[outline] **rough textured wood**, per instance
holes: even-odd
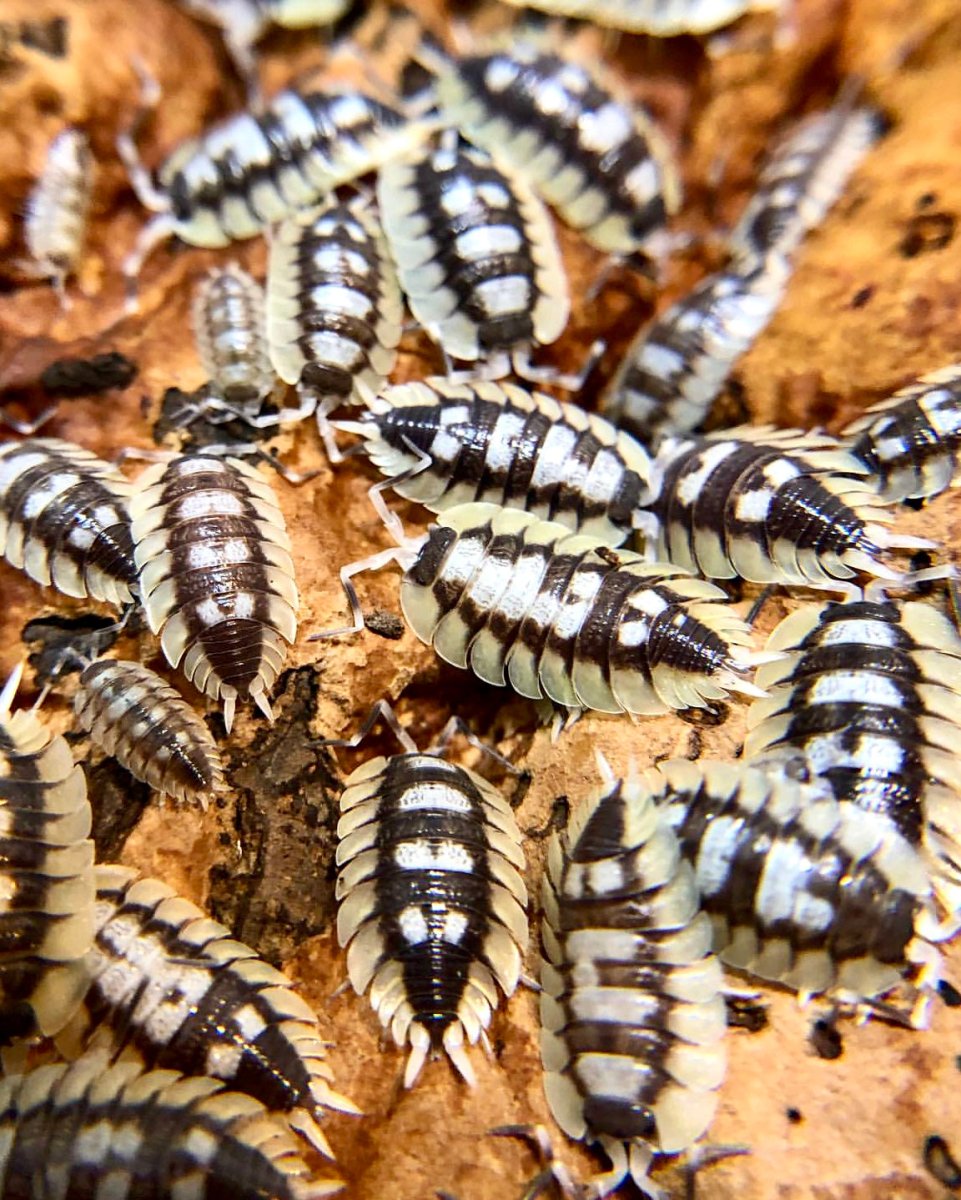
[[[440,1187],[465,1200],[499,1200],[519,1195],[535,1164],[521,1145],[485,1136],[491,1125],[548,1121],[536,1043],[536,997],[523,990],[493,1019],[491,1060],[474,1053],[480,1086],[471,1093],[442,1061],[430,1065],[413,1093],[401,1090],[402,1054],[383,1046],[367,1001],[337,991],[346,974],[331,931],[336,780],[365,756],[393,749],[387,736],[374,736],[361,752],[326,752],[319,739],[353,732],[374,699],[390,696],[423,745],[455,709],[534,776],[518,815],[524,830],[543,828],[561,795],[574,800],[594,777],[594,749],[622,768],[632,756],[734,753],[743,731],[743,706],[735,701],[715,726],[694,725],[676,716],[639,722],[586,717],[555,747],[530,706],[441,664],[408,633],[309,644],[306,635],[341,622],[344,609],[336,571],[386,544],[364,496],[372,477],[357,459],[331,471],[310,426],[268,442],[295,468],[320,472],[300,489],[276,481],[291,532],[303,600],[302,633],[277,692],[274,728],[243,707],[230,740],[213,712],[232,787],[207,813],[164,806],[77,737],[75,751],[89,766],[101,853],[160,875],[292,971],[321,1015],[339,1085],[367,1114],[330,1119],[330,1135],[355,1200],[426,1200]],[[917,374],[961,357],[961,239],[954,235],[961,204],[961,28],[955,0],[795,0],[789,27],[777,33],[773,18],[750,18],[709,44],[582,35],[580,53],[604,56],[634,94],[650,106],[681,157],[687,199],[677,229],[701,236],[731,223],[741,208],[764,145],[792,115],[826,105],[844,75],[860,71],[894,126],[802,251],[783,309],[739,367],[724,411],[762,422],[833,428]],[[166,98],[145,139],[145,156],[154,164],[182,138],[235,107],[241,97],[217,36],[162,0],[3,0],[3,19],[67,17],[70,54],[60,61],[26,50],[0,65],[0,388],[20,416],[42,406],[34,381],[45,364],[64,354],[119,350],[137,361],[141,374],[124,392],[65,401],[46,431],[107,455],[122,446],[149,447],[166,388],[195,389],[203,380],[187,329],[190,289],[212,263],[236,259],[261,277],[266,254],[259,240],[219,254],[180,247],[160,249],[143,272],[141,315],[124,317],[118,266],[144,219],[111,147],[137,98],[129,55],[139,53],[159,77]],[[702,1200],[939,1200],[945,1193],[921,1165],[924,1138],[937,1131],[961,1148],[961,1012],[938,1006],[930,1033],[914,1033],[879,1023],[842,1026],[843,1056],[830,1062],[815,1056],[806,1038],[812,1014],[800,1012],[793,997],[762,989],[770,1020],[762,1032],[731,1031],[731,1066],[712,1140],[749,1144],[752,1154],[713,1167],[698,1180]],[[100,165],[91,238],[70,314],[61,314],[48,287],[20,283],[21,206],[50,138],[68,121],[85,125]],[[704,239],[673,260],[659,291],[619,268],[596,304],[583,297],[602,260],[567,230],[560,232],[575,291],[574,321],[551,355],[567,368],[579,362],[594,337],[605,336],[612,347],[585,401],[591,400],[639,322],[666,305],[720,260]],[[4,672],[24,653],[20,630],[36,615],[82,613],[86,606],[48,594],[0,563],[0,665]],[[316,37],[280,32],[263,44],[262,73],[268,91],[326,61],[327,53]],[[961,508],[953,494],[902,520],[904,528],[943,540],[949,558],[961,544]],[[379,39],[377,12],[360,23],[360,36],[387,75],[403,47],[399,32]],[[388,568],[360,584],[365,608],[398,613],[396,572]],[[416,377],[439,365],[430,345],[410,334],[396,378]],[[115,650],[162,668],[154,639],[127,629]],[[44,707],[56,727],[69,728],[73,683],[66,680]],[[492,3],[475,14],[478,28],[494,29],[514,15]],[[529,880],[537,895],[544,842],[531,836]],[[560,1155],[582,1173],[594,1160],[558,1137]],[[771,627],[797,600],[779,596],[764,611],[762,628]],[[427,0],[417,8],[437,32],[446,31],[443,9]],[[343,57],[337,74],[363,76],[365,59]],[[658,1175],[680,1196],[684,1185],[671,1166]],[[409,528],[423,523],[415,509],[401,508]],[[961,976],[961,950],[948,963]]]

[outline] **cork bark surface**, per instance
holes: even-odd
[[[709,725],[674,716],[640,721],[587,716],[554,745],[530,704],[442,664],[408,632],[393,640],[391,620],[355,638],[313,644],[306,638],[345,617],[337,570],[388,544],[365,496],[373,476],[358,458],[329,468],[312,424],[267,441],[293,469],[319,472],[301,487],[273,479],[291,532],[302,598],[301,633],[276,692],[274,726],[244,707],[229,739],[215,710],[208,716],[225,756],[231,788],[208,812],[164,805],[76,735],[74,749],[89,771],[100,859],[124,862],[167,880],[292,974],[320,1016],[339,1087],[363,1108],[363,1118],[331,1117],[327,1126],[352,1200],[429,1200],[439,1188],[462,1200],[512,1200],[536,1169],[522,1144],[486,1136],[499,1123],[545,1123],[554,1133],[559,1156],[583,1177],[597,1162],[553,1129],[541,1090],[534,994],[522,988],[493,1018],[490,1057],[476,1049],[477,1089],[468,1090],[443,1060],[429,1063],[414,1091],[402,1089],[403,1053],[384,1043],[366,1000],[344,989],[345,963],[333,937],[333,850],[339,778],[368,756],[396,749],[379,731],[358,751],[329,752],[320,741],[353,733],[375,700],[389,697],[419,743],[425,745],[455,711],[533,777],[517,815],[526,832],[531,894],[538,895],[546,827],[562,796],[574,803],[595,781],[594,750],[601,749],[616,768],[676,754],[731,757],[743,737],[744,707],[734,700]],[[609,351],[582,399],[589,406],[636,328],[721,262],[714,233],[729,227],[741,209],[766,144],[794,116],[827,105],[845,77],[857,72],[892,124],[823,225],[804,243],[783,308],[739,366],[720,410],[726,419],[833,429],[918,374],[961,358],[961,18],[955,0],[794,0],[786,20],[754,16],[709,42],[579,35],[575,52],[604,61],[626,89],[653,112],[680,160],[686,199],[675,228],[696,236],[668,264],[660,288],[618,268],[595,303],[583,299],[603,260],[567,229],[559,230],[575,296],[571,328],[544,359],[574,367],[596,336],[608,340]],[[39,372],[58,356],[117,350],[136,361],[140,375],[125,390],[65,401],[44,431],[110,456],[122,447],[151,448],[166,389],[192,390],[204,382],[187,326],[191,288],[212,263],[236,259],[262,278],[266,251],[260,239],[217,253],[170,245],[156,252],[142,274],[140,315],[124,316],[119,264],[145,220],[112,147],[137,102],[131,56],[140,55],[162,84],[163,103],[144,134],[144,158],[155,166],[179,141],[241,104],[241,93],[217,34],[162,0],[1,0],[2,21],[66,19],[70,44],[62,59],[13,46],[0,57],[0,377],[4,404],[21,417],[40,410]],[[930,1031],[841,1023],[841,1057],[820,1058],[808,1035],[819,1006],[801,1012],[793,996],[760,987],[765,1028],[730,1030],[728,1074],[710,1140],[751,1148],[698,1176],[700,1200],[942,1200],[951,1192],[922,1165],[924,1139],[937,1132],[961,1153],[961,1010],[936,1005]],[[99,165],[89,242],[69,313],[62,314],[50,289],[22,277],[22,206],[50,139],[67,123],[86,129]],[[340,78],[393,77],[413,25],[370,10],[355,27],[361,55],[334,55],[316,35],[276,32],[261,46],[261,73],[267,92],[318,70]],[[44,591],[0,562],[0,670],[42,645],[21,640],[28,621],[67,620],[82,631],[95,608]],[[952,493],[923,511],[899,516],[901,528],[938,539],[948,560],[961,544],[961,507]],[[493,32],[516,14],[497,5],[451,10],[424,0],[419,17],[442,37],[453,19]],[[398,572],[390,567],[358,581],[365,611],[398,615]],[[396,378],[420,377],[441,365],[429,343],[410,332]],[[153,637],[127,629],[111,652],[164,669]],[[57,683],[43,709],[52,726],[69,730],[74,678]],[[762,613],[759,636],[804,598],[779,593]],[[675,1163],[656,1172],[672,1197],[685,1195]],[[961,982],[961,947],[948,951],[947,975]],[[398,506],[410,531],[425,527],[423,513]],[[23,695],[32,701],[37,684],[31,667]],[[536,935],[528,968],[536,973]]]

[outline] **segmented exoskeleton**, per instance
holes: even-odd
[[[883,120],[877,109],[855,108],[842,99],[833,109],[808,115],[787,131],[762,167],[755,192],[729,238],[728,245],[735,262],[748,269],[774,252],[788,256],[794,252],[807,234],[819,224],[840,195],[847,182],[883,131]]]
[[[587,68],[528,42],[515,42],[509,50],[463,56],[441,71],[437,91],[442,117],[472,142],[497,155],[531,184],[547,202],[557,208],[564,220],[600,249],[623,255],[638,251],[660,252],[665,220],[680,204],[680,185],[660,135],[643,113],[621,102]]]
[[[437,512],[471,501],[488,501],[525,510],[616,546],[625,541],[637,523],[639,506],[651,500],[651,461],[643,448],[630,437],[579,407],[514,385],[482,381],[458,384],[439,377],[390,387],[381,392],[375,405],[356,422],[336,422],[337,426],[365,437],[367,454],[384,475],[393,478],[414,472],[394,485],[396,492]]]
[[[90,982],[83,1007],[73,1025],[60,1036],[61,1047],[68,1055],[94,1039],[115,1054],[134,1051],[148,1068],[162,1067],[194,1075],[208,1075],[286,1115],[291,1125],[325,1156],[333,1155],[317,1120],[328,1107],[356,1113],[354,1106],[332,1088],[332,1077],[314,1013],[294,991],[288,977],[257,957],[254,951],[231,937],[230,931],[157,879],[140,878],[134,870],[113,865],[96,867],[95,940],[84,962]]]
[[[704,34],[731,23],[748,13],[773,11],[780,7],[782,0],[506,0],[515,6],[531,8],[561,16],[586,20],[608,28],[663,37],[671,37],[686,34]]]
[[[758,683],[772,692],[749,709],[745,756],[762,755],[777,747],[792,747],[804,754],[812,771],[829,785],[834,795],[871,812],[884,814],[913,846],[923,847],[934,888],[949,913],[961,911],[961,718],[961,638],[952,623],[929,602],[856,602],[804,607],[783,620],[770,637],[768,647],[785,657],[760,669]]]
[[[824,585],[851,577],[857,572],[894,579],[898,573],[884,560],[887,551],[932,545],[925,541],[891,532],[880,523],[890,519],[887,510],[878,507],[872,483],[858,460],[827,435],[744,426],[719,434],[685,440],[670,439],[661,445],[654,467],[660,490],[648,509],[660,527],[651,553],[710,578],[740,577],[748,581]]]
[[[939,977],[940,955],[927,939],[940,936],[933,912],[931,887],[922,859],[888,819],[846,802],[838,803],[821,781],[812,782],[800,755],[794,761],[752,764],[678,761],[661,764],[645,776],[679,840],[684,857],[694,865],[702,905],[714,922],[714,944],[725,964],[762,978],[777,981],[806,995],[827,991],[849,1004],[883,994],[898,985],[910,963],[923,964],[921,1004],[914,1013],[915,1023],[924,1024],[930,991]]]
[[[65,289],[66,280],[77,267],[83,248],[92,193],[94,162],[86,135],[79,129],[67,128],[55,137],[49,146],[43,171],[27,200],[24,229],[26,245],[31,258],[30,269],[37,275],[51,280],[63,308],[70,308]]]
[[[775,253],[749,269],[728,268],[710,276],[639,331],[602,398],[601,411],[612,423],[648,444],[663,437],[692,431],[704,422],[736,364],[771,320],[781,301],[789,275],[788,260]]]
[[[277,374],[287,383],[297,385],[303,397],[319,403],[322,417],[340,403],[361,404],[369,402],[393,369],[402,332],[403,301],[378,221],[364,196],[295,214],[277,228],[272,235],[267,284],[267,327],[270,357]]]
[[[30,578],[44,586],[51,586],[68,596],[101,600],[120,605],[129,602],[137,576],[127,507],[131,487],[118,469],[75,444],[52,438],[35,438],[0,446],[0,551],[11,565],[25,571]]]
[[[135,279],[141,264],[154,246],[173,234],[192,245],[218,247],[259,234],[264,228],[327,196],[336,186],[364,175],[414,145],[425,134],[425,127],[408,121],[402,113],[360,93],[299,93],[288,89],[275,95],[262,112],[238,114],[179,147],[160,168],[157,189],[139,160],[129,135],[117,144],[142,204],[159,214],[148,223],[124,269],[129,279]]]
[[[543,895],[545,960],[541,973],[541,1046],[547,1100],[556,1121],[569,1137],[597,1142],[612,1161],[610,1171],[592,1182],[590,1195],[607,1196],[630,1175],[646,1195],[653,1195],[646,1178],[654,1154],[684,1152],[706,1131],[714,1115],[727,1064],[723,1041],[726,1025],[720,965],[711,952],[711,923],[700,909],[694,872],[681,855],[676,838],[645,787],[635,778],[608,781],[579,804],[562,839],[555,834],[549,848]]]
[[[318,1200],[341,1189],[341,1180],[314,1180],[282,1119],[248,1096],[228,1091],[217,1079],[185,1077],[170,1071],[143,1073],[137,1063],[125,1062],[107,1066],[102,1055],[92,1054],[72,1064],[45,1065],[0,1080],[0,1194],[25,1200],[89,1200],[109,1194],[135,1200],[177,1196],[177,1200],[212,1200],[229,1195],[234,1200]]]
[[[247,695],[272,720],[268,695],[286,656],[285,642],[293,643],[296,635],[298,596],[284,520],[274,492],[254,468],[235,458],[219,459],[198,454],[182,456],[147,469],[139,478],[130,505],[141,596],[152,633],[159,634],[166,659],[209,697],[223,699],[225,726],[231,728],[237,697]]]
[[[11,674],[0,694],[0,887],[3,897],[0,912],[0,1044],[38,1032],[48,1036],[57,1032],[69,1019],[82,998],[86,984],[84,959],[94,935],[94,845],[89,839],[92,817],[83,771],[74,762],[64,737],[50,734],[32,711],[11,711],[21,674],[20,668]]]
[[[756,689],[742,677],[759,658],[749,649],[749,630],[724,603],[724,592],[672,565],[646,562],[636,553],[612,550],[596,538],[574,534],[556,522],[541,521],[533,514],[489,504],[467,504],[446,511],[423,539],[412,540],[395,555],[406,568],[401,587],[401,605],[412,630],[447,662],[471,670],[482,680],[502,687],[508,683],[524,697],[547,698],[568,709],[651,714],[708,703],[734,690],[756,695]]]
[[[148,783],[152,788],[179,801],[199,800],[206,807],[206,795],[223,788],[223,770],[218,749],[202,719],[165,680],[143,664],[102,659],[89,665],[82,673],[74,704],[78,722],[107,754],[113,755],[134,777]]]
[[[843,435],[853,455],[862,462],[879,485],[879,501],[889,503],[910,499],[931,499],[961,481],[957,465],[961,448],[961,364],[954,364],[923,377],[873,407],[845,429]]]
[[[519,174],[506,169],[487,153],[459,145],[456,133],[449,131],[439,146],[427,145],[413,158],[386,164],[378,176],[378,201],[391,253],[413,315],[450,358],[481,362],[485,376],[499,379],[513,367],[521,375],[537,373],[529,364],[530,348],[555,342],[567,325],[570,303],[565,272],[548,211]]]
[[[207,385],[211,395],[244,412],[256,413],[262,400],[270,394],[276,382],[267,349],[265,299],[259,282],[235,262],[228,267],[211,269],[195,290],[192,307],[192,323],[199,356],[209,381]]]
[[[528,938],[522,840],[508,802],[489,784],[471,771],[427,754],[409,753],[369,761],[347,778],[341,800],[337,856],[338,940],[347,950],[349,980],[359,995],[370,989],[372,1006],[397,1045],[411,1044],[404,1085],[413,1085],[431,1048],[444,1050],[468,1084],[475,1076],[464,1043],[475,1044],[488,1027],[500,990],[509,997],[516,987]]]

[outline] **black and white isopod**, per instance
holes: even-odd
[[[200,454],[182,456],[149,468],[139,477],[130,505],[141,596],[151,631],[159,635],[166,659],[203,693],[224,701],[224,719],[229,732],[238,696],[248,696],[272,720],[268,695],[285,659],[286,645],[296,638],[298,595],[284,520],[274,492],[253,467],[235,458],[221,459]]]
[[[726,1019],[720,965],[711,951],[711,922],[700,909],[694,871],[682,858],[676,837],[653,801],[650,791],[637,778],[609,779],[574,809],[567,831],[551,840],[543,891],[541,1033],[545,1094],[555,1119],[567,1136],[598,1143],[610,1159],[611,1170],[591,1182],[589,1195],[605,1197],[630,1176],[645,1195],[655,1195],[646,1176],[655,1153],[676,1154],[690,1148],[712,1123],[726,1067]]]
[[[528,935],[521,837],[508,802],[487,782],[471,771],[428,754],[408,753],[366,762],[345,780],[338,831],[338,940],[347,950],[348,975],[358,995],[370,990],[371,1005],[397,1045],[411,1044],[404,1085],[413,1085],[431,1049],[443,1049],[468,1084],[476,1080],[465,1046],[483,1037],[501,992],[509,997],[517,986]]]

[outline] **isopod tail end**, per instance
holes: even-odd
[[[456,1021],[449,1025],[445,1031],[443,1038],[443,1046],[454,1067],[470,1088],[476,1086],[476,1076],[471,1062],[464,1045],[464,1030],[460,1022]]]

